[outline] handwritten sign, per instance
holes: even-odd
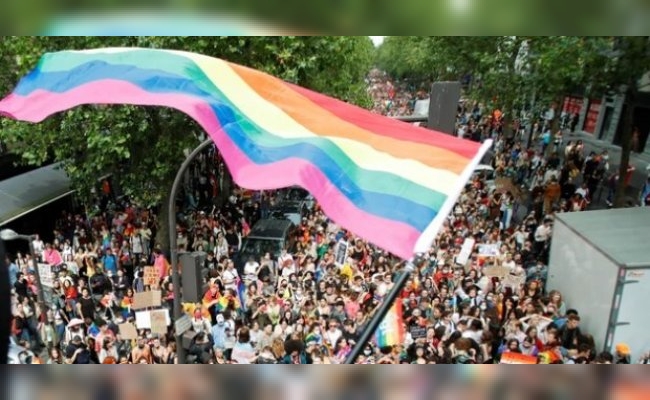
[[[157,310],[150,312],[150,321],[151,329],[152,333],[165,334],[167,333],[167,314],[168,314],[167,310]]]
[[[143,275],[144,285],[152,287],[158,287],[159,283],[159,277],[158,273],[154,267],[152,266],[145,266],[144,268]]]
[[[137,330],[135,325],[131,323],[123,323],[125,324],[120,324],[118,325],[119,333],[123,341],[124,340],[132,340],[137,339],[138,335]]]
[[[161,306],[162,302],[162,295],[161,291],[156,291],[154,290],[145,292],[135,293],[134,298],[134,302],[132,308],[134,310],[139,310],[149,308],[157,307]]]

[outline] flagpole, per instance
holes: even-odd
[[[388,294],[363,332],[360,338],[346,360],[344,364],[354,364],[359,355],[361,354],[379,326],[383,321],[385,317],[393,306],[399,295],[406,285],[411,276],[416,270],[416,266],[420,264],[424,259],[419,255],[414,259],[407,261],[402,273],[392,289]]]

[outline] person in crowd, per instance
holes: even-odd
[[[546,287],[549,249],[552,245],[554,215],[559,212],[583,212],[598,202],[597,190],[609,172],[607,155],[591,153],[585,158],[582,142],[551,143],[550,129],[540,122],[535,130],[539,138],[524,144],[520,134],[505,134],[503,111],[468,101],[458,105],[458,132],[472,140],[495,139],[491,164],[498,178],[510,182],[517,191],[497,188],[482,175],[474,177],[464,189],[422,264],[397,299],[403,306],[404,341],[381,349],[373,338],[357,362],[361,364],[495,363],[507,351],[538,358],[540,363],[630,363],[632,354],[650,349],[632,349],[621,343],[610,353],[595,354],[597,345],[582,328],[580,315],[554,288]],[[403,262],[342,228],[327,217],[317,203],[303,206],[301,221],[284,245],[261,247],[256,254],[239,255],[248,230],[288,196],[287,189],[250,193],[233,184],[217,148],[211,148],[194,166],[185,191],[195,197],[191,205],[178,203],[179,245],[188,250],[206,252],[198,304],[185,304],[190,323],[189,361],[197,363],[335,364],[344,362],[374,314],[403,271]],[[142,322],[134,309],[136,299],[157,287],[162,288],[160,309],[172,308],[174,296],[168,254],[157,240],[161,224],[156,208],[139,207],[132,199],[113,200],[92,216],[65,214],[57,224],[57,233],[33,241],[39,258],[55,266],[63,253],[79,265],[60,274],[54,283],[55,299],[44,311],[37,310],[30,258],[16,255],[8,260],[13,291],[12,335],[30,346],[43,339],[51,347],[48,358],[54,363],[84,364],[91,363],[173,364],[179,362],[173,320],[167,333],[152,335],[150,326],[140,327],[136,341],[122,339],[118,324]],[[416,101],[428,95],[411,83],[395,80],[376,70],[369,77],[374,112],[395,116],[412,114]],[[464,266],[456,265],[462,247],[468,237],[476,242]],[[485,274],[486,268],[496,267],[509,270],[509,280]],[[153,265],[158,285],[145,284],[144,269]],[[347,254],[337,256],[337,243],[348,243]],[[478,251],[485,244],[496,250],[488,257]],[[53,327],[48,335],[45,325]]]

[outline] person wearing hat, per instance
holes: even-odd
[[[630,347],[627,344],[623,343],[616,344],[614,357],[615,361],[614,364],[631,364],[631,359],[630,361],[631,353]]]

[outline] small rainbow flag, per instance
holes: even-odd
[[[170,107],[185,113],[197,121],[214,140],[237,185],[254,190],[268,190],[297,185],[307,189],[316,199],[325,213],[337,224],[391,253],[405,259],[428,250],[466,183],[491,143],[480,144],[391,119],[286,82],[259,71],[203,55],[177,51],[130,48],[104,48],[95,50],[58,52],[44,55],[34,70],[22,79],[13,92],[0,102],[0,114],[17,120],[39,122],[53,114],[84,104],[123,104]]]
[[[403,306],[401,301],[397,301],[388,313],[378,328],[375,333],[375,340],[378,347],[381,348],[391,346],[399,345],[404,343],[406,335],[405,325],[403,319]]]
[[[237,290],[238,299],[240,303],[241,310],[244,312],[247,312],[246,304],[247,294],[247,287],[245,283],[242,279],[238,279]]]

